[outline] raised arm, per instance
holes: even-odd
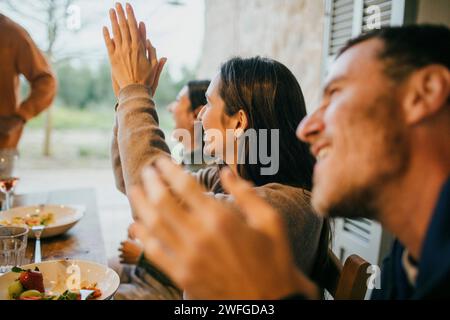
[[[145,39],[145,26],[142,22],[138,26],[131,6],[127,5],[127,18],[121,5],[117,4],[115,10],[111,9],[110,14],[113,36],[112,40],[108,30],[105,26],[103,32],[112,70],[113,86],[118,97],[116,120],[111,151],[116,185],[124,194],[128,188],[139,181],[139,171],[144,165],[152,162],[155,155],[161,155],[161,153],[169,153],[169,149],[165,142],[163,133],[158,126],[158,120],[152,97],[156,89],[161,71],[166,61],[165,57],[158,61],[155,48],[151,45],[150,41]]]
[[[158,118],[153,101],[150,96],[149,88],[143,85],[137,84],[133,84],[122,89],[119,94],[119,103],[116,114],[117,128],[117,146],[120,157],[114,165],[121,165],[121,170],[115,167],[116,184],[119,186],[124,185],[126,191],[132,186],[138,183],[140,179],[140,172],[144,166],[152,163],[158,157],[165,154],[170,156],[170,151],[168,145],[166,144],[164,134],[159,127]],[[121,180],[120,173],[123,178],[123,184]]]

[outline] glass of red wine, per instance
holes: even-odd
[[[5,194],[5,204],[4,206],[5,210],[9,210],[11,206],[11,197],[19,180],[19,179],[15,174],[15,167],[17,163],[18,159],[18,154],[17,150],[13,149],[0,149],[0,192]]]

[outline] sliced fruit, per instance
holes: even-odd
[[[28,290],[23,292],[20,295],[20,299],[32,298],[37,298],[42,299],[42,293],[36,290]],[[35,300],[37,299],[33,299]]]
[[[17,299],[24,290],[24,288],[20,282],[19,280],[15,280],[8,288],[9,299]]]

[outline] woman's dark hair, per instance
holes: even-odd
[[[187,83],[188,92],[188,96],[191,104],[191,110],[193,111],[197,109],[199,107],[206,105],[207,103],[206,99],[205,94],[210,83],[210,80],[192,80]]]
[[[225,103],[225,113],[230,116],[235,114],[242,109],[248,117],[248,128],[258,129],[279,129],[279,171],[273,175],[262,175],[260,170],[263,166],[258,159],[257,164],[249,164],[248,157],[249,151],[247,142],[245,153],[245,164],[238,164],[238,171],[240,176],[251,181],[257,186],[273,182],[300,187],[311,191],[313,167],[315,161],[311,154],[307,145],[296,138],[296,129],[301,120],[306,116],[306,109],[303,95],[300,86],[295,77],[287,67],[274,60],[260,57],[246,58],[233,58],[222,65],[220,72],[221,81],[219,94]],[[269,138],[267,150],[271,150]]]
[[[312,177],[315,160],[309,150],[309,146],[296,138],[296,130],[299,123],[307,114],[303,95],[299,84],[295,77],[287,67],[275,60],[258,57],[245,59],[239,58],[233,58],[222,65],[220,72],[221,81],[219,93],[225,104],[225,113],[230,116],[235,115],[240,109],[244,110],[248,118],[248,128],[259,129],[279,129],[279,171],[273,175],[261,175],[262,163],[248,164],[248,142],[246,146],[246,153],[245,164],[238,164],[238,171],[240,176],[251,181],[258,186],[273,182],[299,187],[308,190],[312,190]],[[331,226],[328,219],[324,219],[312,275],[312,279],[322,284],[323,273],[328,263],[328,248],[331,237]],[[267,150],[272,150],[269,145]]]

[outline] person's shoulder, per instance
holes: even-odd
[[[267,198],[274,200],[289,201],[287,202],[301,203],[306,206],[311,207],[310,202],[311,196],[311,192],[303,188],[279,183],[269,183],[262,186],[256,187],[257,192]]]
[[[1,28],[5,33],[5,31],[9,32],[20,33],[20,34],[27,33],[27,31],[19,24],[8,17],[4,15],[0,14],[0,24]]]
[[[299,187],[277,183],[269,183],[255,188],[258,193],[271,205],[289,216],[298,218],[301,217],[319,221],[320,217],[315,212],[311,204],[311,193],[307,190]]]
[[[3,40],[8,39],[13,39],[14,43],[23,42],[23,41],[28,42],[31,38],[26,29],[16,22],[4,15],[0,15],[0,32],[2,36]]]

